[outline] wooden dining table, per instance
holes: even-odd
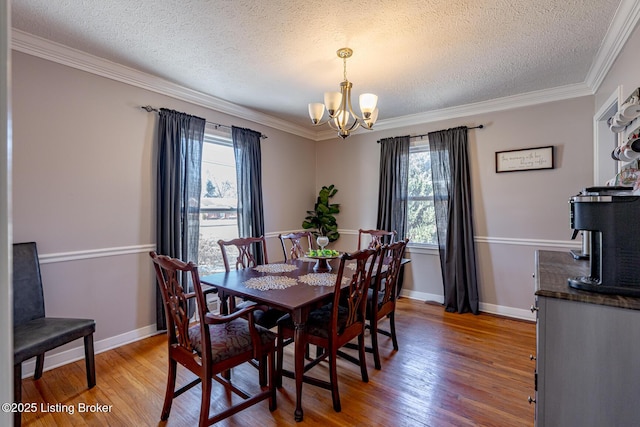
[[[303,411],[301,403],[305,350],[301,337],[305,327],[305,321],[311,309],[332,296],[334,292],[335,278],[331,285],[307,284],[299,279],[308,279],[312,280],[322,278],[319,274],[335,274],[339,265],[339,260],[331,260],[327,262],[333,271],[319,273],[314,271],[315,260],[298,259],[276,264],[266,264],[268,271],[260,271],[262,266],[208,275],[200,277],[201,283],[216,287],[223,307],[226,307],[226,300],[230,297],[239,297],[289,313],[295,326],[294,341],[294,373],[296,385],[296,399],[295,420],[300,422],[303,418]],[[282,286],[282,289],[268,289],[271,277],[274,282],[290,283],[271,286]],[[293,269],[289,271],[279,272],[278,266],[286,266],[282,270]],[[256,287],[250,285],[257,282]],[[263,288],[259,287],[262,280]]]
[[[314,271],[315,260],[303,258],[284,262],[207,275],[200,278],[201,283],[217,288],[221,303],[221,312],[226,311],[228,297],[238,297],[271,307],[289,313],[294,324],[294,372],[296,392],[296,404],[294,416],[296,421],[303,421],[303,412],[301,400],[305,357],[305,348],[302,338],[306,320],[311,310],[332,297],[335,287],[335,278],[339,265],[340,259],[329,260],[328,264],[332,271]],[[345,278],[351,270],[347,262],[344,273]],[[410,260],[404,260],[403,264]]]

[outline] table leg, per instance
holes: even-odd
[[[300,312],[297,312],[292,315],[295,327],[294,336],[294,358],[295,366],[294,370],[295,374],[296,392],[296,407],[294,415],[295,421],[303,421],[303,412],[301,402],[302,387],[304,371],[304,361],[306,346],[303,339],[303,334],[305,326]]]
[[[219,310],[221,315],[225,315],[229,314],[229,310],[228,301],[229,296],[224,294],[223,292],[219,290],[218,295],[220,302],[220,308]]]

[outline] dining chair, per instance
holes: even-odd
[[[260,248],[262,252],[263,264],[268,264],[268,260],[265,237],[254,237],[238,238],[226,241],[222,240],[218,241],[222,254],[226,273],[230,272],[231,270],[228,258],[227,248],[232,247],[236,249],[238,254],[235,261],[235,268],[238,269],[255,267],[260,264],[256,255],[256,249]],[[263,306],[261,306],[253,313],[256,323],[268,329],[275,327],[278,319],[287,313]],[[232,311],[255,303],[248,301],[243,301],[236,305],[235,298],[231,297],[229,301],[229,310]],[[223,307],[226,302],[222,301]]]
[[[362,249],[362,244],[366,242],[363,239],[364,234],[369,236],[369,241],[366,247],[369,248],[374,248],[377,246],[381,246],[384,244],[389,244],[394,242],[397,234],[396,230],[390,231],[375,229],[359,229],[357,249],[359,250]]]
[[[398,287],[398,281],[403,257],[409,238],[382,247],[376,269],[376,273],[373,285],[368,291],[366,316],[368,323],[366,327],[370,329],[372,346],[365,350],[373,352],[375,369],[381,369],[378,341],[378,333],[392,338],[393,349],[398,351],[398,346],[395,328],[395,312]],[[389,331],[378,329],[378,322],[389,317]]]
[[[162,296],[167,322],[168,351],[169,361],[166,391],[161,417],[161,421],[166,421],[170,414],[173,399],[199,383],[202,388],[199,421],[199,426],[211,425],[263,400],[268,399],[270,412],[277,408],[274,378],[275,366],[275,334],[267,329],[255,324],[253,314],[256,306],[248,306],[228,315],[218,315],[209,311],[199,278],[197,266],[192,262],[187,262],[150,252]],[[267,357],[269,367],[266,388],[252,395],[241,389],[222,374],[254,358],[260,360]],[[230,405],[226,410],[209,417],[213,379],[225,387],[227,397],[233,393],[241,397],[242,401]],[[194,380],[176,390],[176,376],[179,363],[198,377]],[[189,318],[187,306],[190,299],[195,299],[199,320],[193,321]],[[183,285],[184,281],[190,281],[193,285],[193,292],[188,292]]]
[[[312,344],[324,350],[315,359],[305,364],[304,371],[306,372],[328,358],[329,368],[329,381],[303,375],[303,381],[332,391],[333,410],[341,412],[336,361],[339,349],[353,339],[358,338],[358,358],[348,357],[348,360],[360,366],[362,381],[368,383],[368,376],[365,357],[365,343],[364,338],[367,295],[375,262],[380,249],[366,249],[349,254],[342,254],[335,279],[334,291],[332,302],[313,310],[309,314],[302,332],[302,345]],[[294,338],[295,328],[291,317],[287,315],[278,321],[278,359],[277,378],[281,378],[283,366],[283,352],[284,340]],[[350,261],[355,262],[355,270],[345,274],[345,265]],[[343,284],[343,277],[348,283]]]
[[[93,340],[93,335],[95,331],[95,320],[89,319],[46,317],[43,291],[37,247],[35,242],[13,244],[13,300],[14,402],[21,403],[22,362],[31,358],[36,357],[34,380],[42,378],[45,352],[76,340],[80,338],[84,338],[84,345],[86,372],[88,388],[94,387],[96,383]],[[14,414],[14,426],[21,426],[21,413],[17,411]]]
[[[230,266],[227,252],[229,247],[234,247],[238,253],[236,257],[235,264],[235,269],[254,267],[261,263],[268,264],[268,259],[266,245],[266,241],[263,235],[259,237],[242,237],[230,240],[217,240],[221,250],[225,269],[228,273],[230,270]],[[257,255],[261,250],[262,259]]]
[[[292,259],[296,259],[304,257],[307,251],[308,250],[313,248],[312,243],[312,233],[308,231],[303,232],[296,232],[285,234],[279,234],[279,238],[281,242],[285,261]],[[290,241],[290,248],[287,250],[285,241]],[[306,241],[306,251],[304,247],[303,241]]]

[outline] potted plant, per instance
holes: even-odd
[[[313,211],[307,211],[307,215],[302,224],[303,229],[307,230],[311,230],[316,237],[325,237],[329,240],[322,242],[318,238],[318,243],[322,248],[329,242],[336,241],[339,237],[338,226],[334,215],[339,213],[340,204],[336,204],[330,203],[330,199],[335,196],[338,190],[333,185],[327,186],[323,186],[319,193]]]

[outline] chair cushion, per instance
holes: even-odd
[[[77,339],[95,333],[95,321],[91,319],[57,318],[51,318],[45,317],[36,319],[30,321],[14,327],[14,364],[18,364],[28,359],[53,349]]]
[[[226,323],[213,325],[209,325],[209,331],[211,342],[213,363],[217,363],[245,352],[253,350],[251,337],[248,322],[243,319],[235,319]],[[188,332],[189,338],[194,349],[201,355],[202,349],[200,323],[198,322],[190,327]],[[256,324],[257,331],[263,344],[267,344],[275,341],[276,334]]]
[[[253,311],[254,319],[256,324],[266,328],[271,329],[277,325],[279,319],[288,313],[275,309],[270,308],[266,310],[257,309]],[[255,302],[249,301],[243,301],[236,305],[237,310],[250,306],[255,305]]]
[[[372,306],[371,304],[374,297],[373,294],[373,290],[369,288],[367,298],[368,302],[367,303],[366,316],[368,320],[371,316],[371,310]],[[382,306],[384,297],[384,293],[383,292],[379,292],[377,296],[377,304],[379,309]]]
[[[324,338],[328,338],[333,304],[331,303],[310,312],[305,327],[308,334]],[[348,314],[348,310],[346,307],[338,306],[338,336],[344,331]],[[290,329],[294,329],[294,326],[290,316],[288,315],[279,320],[283,327]]]

